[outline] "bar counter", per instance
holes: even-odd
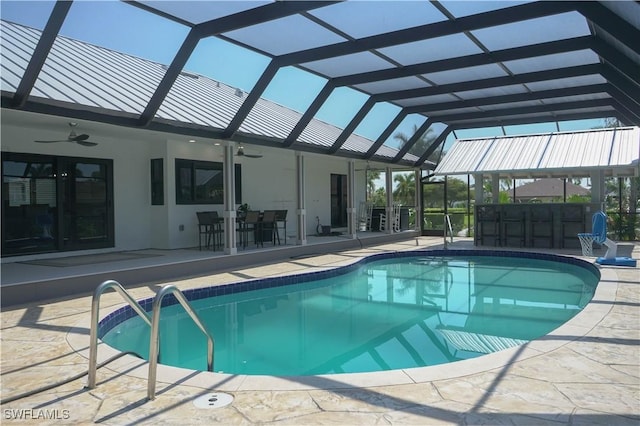
[[[480,204],[475,206],[475,245],[484,245],[510,247],[555,248],[579,248],[580,244],[576,234],[591,231],[591,218],[594,212],[600,209],[599,204],[589,203],[533,203],[529,204]]]

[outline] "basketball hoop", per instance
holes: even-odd
[[[586,233],[578,233],[578,237],[580,241],[583,256],[593,256],[593,248],[594,234]]]

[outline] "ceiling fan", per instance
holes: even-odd
[[[97,143],[86,140],[89,138],[89,134],[84,134],[76,135],[75,128],[78,124],[74,122],[68,122],[71,129],[70,133],[67,139],[53,140],[35,140],[35,142],[40,143],[49,143],[66,142],[70,142],[79,144],[83,146],[92,147],[97,145]]]
[[[243,146],[239,146],[238,150],[237,151],[236,156],[243,156],[249,158],[262,158],[263,156],[264,155],[250,154],[245,154]]]

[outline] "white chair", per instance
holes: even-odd
[[[387,215],[383,213],[380,213],[379,216],[379,231],[383,231],[386,230],[387,224]]]
[[[358,214],[358,230],[362,231],[366,230],[367,231],[371,231],[371,220],[373,208],[373,204],[368,202],[363,202],[360,203]]]
[[[401,227],[400,225],[400,221],[401,217],[400,214],[401,208],[401,204],[397,203],[393,203],[393,228],[394,232],[400,232]]]

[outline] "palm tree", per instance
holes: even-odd
[[[404,205],[414,205],[415,201],[415,191],[416,187],[415,180],[415,173],[399,173],[394,175],[394,180],[397,184],[396,188],[393,193],[394,199]]]
[[[416,142],[408,151],[409,153],[419,157],[422,156],[431,145],[436,138],[433,134],[433,129],[429,128]],[[402,132],[397,133],[392,137],[399,141],[403,147],[419,129],[417,125],[414,123],[412,135],[408,135]],[[426,160],[437,164],[440,156],[439,151],[435,150]]]
[[[375,181],[380,178],[380,170],[375,170],[367,169],[366,173],[367,193],[367,200],[372,200],[376,191]]]

